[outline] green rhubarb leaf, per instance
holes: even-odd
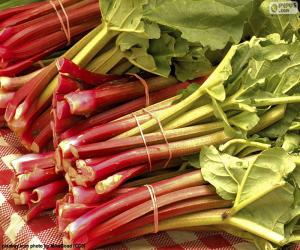
[[[221,102],[225,100],[226,96],[224,85],[217,85],[215,86],[211,87],[213,88],[206,89],[207,94],[217,101],[220,101]]]
[[[177,57],[182,57],[186,55],[189,49],[187,41],[181,38],[176,38],[167,33],[163,33],[159,39],[154,39],[150,41],[150,46],[148,51],[153,57],[156,64],[157,69],[155,73],[163,76],[167,76],[169,75],[171,70],[172,58]]]
[[[260,120],[258,115],[257,114],[253,112],[244,111],[230,118],[229,119],[229,123],[243,130],[248,131],[255,127],[259,121]]]
[[[260,226],[262,226],[279,234],[284,238],[285,236],[285,226],[290,220],[292,207],[294,199],[294,190],[293,186],[288,183],[286,183],[279,187],[274,186],[273,190],[266,190],[265,188],[265,193],[263,197],[259,197],[261,190],[257,193],[253,193],[249,198],[256,199],[242,209],[236,213],[231,217],[236,218],[243,219],[245,223],[248,221],[253,222]],[[268,178],[265,182],[269,181],[272,185],[273,178]],[[268,235],[261,235],[261,237],[268,237]],[[253,229],[255,232],[255,227]],[[262,185],[259,186],[262,187]]]
[[[295,150],[298,150],[300,145],[300,135],[293,133],[286,133],[288,134],[284,135],[282,147],[285,151],[293,153]]]
[[[238,43],[242,37],[244,24],[251,15],[252,0],[237,0],[233,1],[227,0],[217,0],[213,1],[209,0],[196,1],[192,0],[173,0],[171,1],[155,1],[154,5],[146,11],[144,18],[158,24],[172,28],[181,32],[183,38],[192,43],[199,43],[204,47],[208,46],[213,50],[224,48],[228,42]]]
[[[295,164],[286,152],[281,148],[273,148],[265,150],[253,159],[249,161],[221,153],[212,146],[201,151],[200,156],[200,163],[202,172],[204,179],[215,187],[218,194],[224,199],[228,199],[234,201],[234,205],[224,216],[224,224],[234,225],[235,227],[240,228],[272,242],[279,244],[283,244],[286,236],[286,227],[292,219],[292,212],[297,210],[294,209],[295,197],[294,198],[295,187],[291,184],[288,181],[295,168]]]
[[[201,171],[204,179],[215,187],[217,192],[223,199],[228,200],[234,200],[238,191],[238,187],[240,184],[247,168],[249,167],[249,161],[240,159],[227,154],[220,154],[218,150],[213,146],[202,148],[200,155],[200,161]]]
[[[258,156],[252,165],[248,168],[243,180],[242,184],[239,188],[235,202],[235,206],[237,209],[240,205],[242,208],[244,205],[241,206],[240,204],[246,204],[253,201],[253,195],[259,198],[270,192],[280,186],[285,185],[285,178],[293,171],[295,167],[295,163],[292,161],[284,150],[280,148],[272,148],[264,151]]]
[[[300,24],[299,16],[297,13],[288,15],[272,14],[270,11],[271,4],[275,2],[283,2],[280,0],[266,0],[262,1],[254,1],[255,6],[254,10],[249,22],[251,28],[254,35],[261,36],[265,36],[272,33],[279,33],[282,38],[287,39],[292,39],[293,35],[299,34]],[[284,2],[291,2],[290,0],[286,0]]]
[[[212,72],[212,65],[210,61],[206,56],[204,48],[195,46],[191,45],[193,46],[190,46],[189,50],[185,56],[173,58],[173,64],[175,67],[175,74],[179,81],[190,80],[194,79],[197,77],[210,75],[208,74]]]
[[[102,16],[102,21],[108,29],[118,31],[144,33],[144,23],[141,21],[143,17],[144,11],[143,7],[150,2],[147,0],[128,0],[124,1],[118,0],[99,0],[100,8]]]

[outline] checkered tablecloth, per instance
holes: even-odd
[[[43,245],[62,244],[62,236],[58,233],[55,222],[55,217],[52,213],[48,213],[34,220],[27,224],[23,219],[27,208],[14,205],[10,194],[9,187],[10,180],[13,174],[12,170],[9,166],[9,162],[25,152],[22,146],[16,137],[9,130],[0,129],[0,155],[1,159],[0,168],[0,249],[16,249],[14,248],[3,247],[3,245],[18,245],[20,249],[41,250]],[[155,235],[151,235],[132,240],[113,246],[105,248],[105,250],[165,250],[169,249],[178,250],[186,249],[190,250],[207,249],[220,249],[225,250],[234,249],[249,250],[256,249],[252,245],[239,239],[223,233],[178,231],[171,231],[169,232],[163,232]],[[59,248],[49,248],[47,249],[55,250]],[[26,247],[36,245],[38,247]]]

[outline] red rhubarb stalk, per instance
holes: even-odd
[[[11,164],[17,175],[22,174],[24,174],[30,172],[37,168],[44,169],[51,168],[55,165],[54,152],[47,152],[49,153],[35,154],[27,154],[20,157],[12,161]]]
[[[21,60],[35,56],[42,53],[46,50],[50,53],[60,48],[65,46],[67,42],[64,32],[59,30],[59,31],[52,33],[40,38],[33,40],[22,45],[16,48],[11,48],[4,46],[0,46],[0,57],[6,61],[15,60]],[[71,36],[72,38],[77,36],[83,33],[88,31],[97,25],[98,21],[96,20],[92,20],[75,26],[70,28]],[[36,48],[33,51],[32,48]]]
[[[223,200],[215,196],[209,196],[207,197],[203,197],[190,199],[185,201],[181,201],[162,208],[158,211],[159,217],[159,221],[185,214],[201,211],[219,208],[226,208],[230,206],[232,202]],[[102,246],[122,241],[133,238],[153,232],[153,226],[150,231],[142,230],[141,228],[146,225],[149,226],[155,225],[153,223],[153,214],[149,214],[142,217],[115,230],[108,234],[103,237],[97,237],[90,241],[85,245],[86,249],[93,249],[97,246]]]
[[[53,63],[43,69],[42,72],[35,77],[31,80],[18,91],[17,91],[13,101],[11,102],[6,111],[5,117],[7,121],[11,121],[15,116],[19,118],[23,114],[27,113],[29,108],[33,108],[33,112],[32,116],[36,113],[40,112],[41,109],[44,108],[44,105],[38,105],[36,109],[32,107],[34,101],[41,93],[46,87],[51,80],[55,77],[57,73],[57,69],[55,63]],[[78,42],[63,55],[67,58],[72,58],[79,52],[81,48],[87,44],[89,40],[93,38],[98,32],[100,27],[93,30],[81,40]],[[18,106],[22,104],[26,97],[26,104],[19,111],[17,115],[15,114]],[[26,125],[26,123],[30,122],[30,116],[29,120],[24,121]],[[47,104],[47,101],[44,102]]]
[[[39,116],[31,126],[21,133],[19,133],[19,135],[21,138],[22,142],[26,147],[30,149],[32,144],[34,140],[35,139],[40,135],[43,130],[45,134],[45,128],[46,130],[48,125],[49,127],[51,120],[51,116],[50,109],[47,109],[44,113]]]
[[[131,118],[124,120],[117,121],[97,126],[91,128],[78,135],[68,138],[62,141],[59,145],[59,147],[64,157],[72,156],[70,149],[70,145],[81,145],[83,144],[106,140],[118,135],[132,128],[136,127],[136,120],[131,117]],[[151,119],[151,116],[148,114],[138,117],[139,121],[141,124]],[[63,139],[63,136],[60,137]]]
[[[42,4],[36,8],[32,8],[26,11],[24,11],[11,17],[0,23],[0,27],[5,27],[17,25],[17,24],[22,23],[47,14],[55,11],[52,5],[47,2],[44,2],[44,4]],[[81,0],[61,0],[62,4],[63,2],[64,7],[66,7],[80,1]],[[59,2],[55,1],[54,3],[57,8],[60,9],[60,7]]]
[[[114,138],[110,140],[96,143],[89,144],[78,146],[71,146],[71,151],[75,157],[80,158],[94,157],[95,155],[99,156],[111,154],[115,154],[128,149],[140,147],[144,145],[143,137],[139,136],[135,136],[127,138]],[[223,125],[222,122],[216,122],[198,125],[170,130],[165,130],[163,136],[162,132],[158,132],[146,134],[144,136],[148,146],[166,142],[165,141],[164,134],[168,141],[168,142],[172,142],[181,140],[185,139],[194,138],[205,134],[209,134],[223,129]]]
[[[24,85],[31,79],[38,74],[39,74],[41,70],[37,70],[33,72],[24,76],[14,77],[3,77],[5,76],[0,77],[0,88],[5,90],[8,91],[14,91],[18,89]]]
[[[87,234],[88,238],[84,239],[86,244],[90,239],[92,239],[96,237],[100,237],[138,218],[148,213],[149,212],[153,211],[153,202],[149,193],[149,200],[123,212],[102,223],[99,224],[94,228]],[[208,185],[199,186],[191,187],[175,191],[164,195],[158,196],[156,194],[157,209],[173,203],[197,197],[213,195],[215,194],[215,189]]]
[[[22,191],[38,187],[40,186],[62,178],[60,174],[56,174],[54,167],[51,168],[44,169],[38,168],[37,168],[32,172],[25,174],[21,174],[15,177],[18,179],[16,190],[21,191]]]
[[[88,71],[83,68],[80,67],[74,63],[72,61],[65,58],[60,58],[57,62],[58,71],[64,74],[68,74],[73,77],[81,80],[88,84],[94,85],[98,85],[106,82],[116,80],[124,77],[119,76],[115,75],[107,75],[99,74]]]
[[[58,180],[42,186],[38,186],[40,187],[34,189],[32,192],[31,202],[34,203],[39,203],[44,201],[60,193],[67,191],[68,186],[67,185],[66,181],[62,179],[63,180]]]
[[[0,69],[0,75],[3,76],[13,77],[17,74],[21,72],[31,66],[34,62],[39,60],[44,57],[52,53],[52,51],[54,51],[60,47],[60,45],[59,45],[43,51],[41,53],[37,54],[30,58],[28,58],[24,60],[19,61],[13,64],[6,67],[7,68]],[[30,79],[31,80],[34,78]],[[16,98],[15,96],[14,99]]]
[[[101,181],[96,184],[95,189],[98,194],[104,195],[112,192],[122,185],[125,182],[132,178],[150,171],[150,167],[149,164],[146,164],[142,165],[126,169],[122,171],[118,172],[107,178]],[[166,162],[162,161],[163,162],[158,162],[152,165],[152,167],[151,171],[154,171],[160,169],[164,167]],[[173,167],[177,165],[178,167],[178,160],[173,160],[168,166],[168,168]]]
[[[113,108],[107,110],[93,116],[79,123],[78,126],[71,128],[62,134],[60,137],[65,138],[76,135],[85,130],[95,126],[101,125],[114,120],[132,112],[136,111],[145,107],[145,97],[141,97],[126,103]],[[180,83],[175,85],[165,88],[159,91],[153,92],[149,94],[150,100],[150,104],[153,104],[169,98],[176,95],[179,91],[187,87],[189,83]]]
[[[61,30],[61,22],[57,17],[57,13],[52,13],[39,18],[23,24],[11,27],[5,28],[10,30],[14,35],[12,36],[3,43],[6,46],[10,48],[16,48],[22,44],[25,41],[32,37],[35,39],[42,37],[54,32]],[[74,5],[74,7],[70,8],[65,8],[68,14],[68,18],[70,26],[73,27],[79,24],[79,23],[86,22],[100,18],[100,13],[99,4],[96,2],[88,3],[88,1],[82,1],[82,3]]]
[[[93,167],[85,166],[79,169],[81,173],[79,175],[81,178],[81,183],[85,183],[87,185],[104,179],[113,174],[121,169],[132,166],[142,164],[149,161],[148,154],[152,161],[167,160],[170,156],[170,150],[174,158],[183,156],[199,152],[202,147],[209,145],[214,145],[223,143],[230,139],[229,137],[225,135],[224,131],[218,132],[192,139],[183,140],[167,144],[163,144],[148,146],[147,149],[144,147],[129,150],[116,155],[108,160],[101,163]]]
[[[21,13],[27,10],[28,10],[44,5],[44,3],[42,2],[35,2],[37,3],[25,4],[27,5],[18,6],[2,10],[1,9],[0,16],[0,21],[4,20],[10,17],[19,13]]]
[[[97,128],[101,128],[101,125],[105,126],[107,124],[108,127],[111,126],[112,131],[114,131],[114,125],[124,127],[121,131],[125,130],[126,132],[126,127],[122,126],[122,122],[128,122],[130,127],[136,127],[136,121],[133,117],[133,114],[137,113],[138,118],[141,123],[145,122],[144,119],[149,119],[150,115],[146,114],[146,116],[144,111],[142,112],[137,111],[128,115],[125,109],[122,113],[124,116],[113,118],[113,117],[119,113],[113,114],[112,111],[117,111],[120,106],[109,109],[108,110],[92,116],[89,118],[79,123],[77,127],[72,127],[60,135],[63,140],[78,135],[83,134],[87,131],[93,130],[93,127]],[[162,102],[162,106],[159,108],[164,109],[170,106],[172,102],[171,99],[173,100],[175,97],[168,99]],[[154,114],[161,109],[153,109],[152,112]],[[149,107],[156,106],[155,104],[148,107],[147,110],[151,111]],[[114,136],[107,136],[106,140]],[[123,132],[113,132],[118,134]],[[110,124],[113,123],[113,126]],[[108,128],[106,130],[109,131]],[[108,124],[106,123],[111,122]]]
[[[75,186],[71,188],[71,192],[74,203],[83,204],[93,204],[97,203],[106,199],[111,196],[106,196],[97,194],[94,188],[88,188],[77,186]]]
[[[136,98],[145,95],[145,90],[142,84],[138,81],[134,81],[126,84],[112,86],[106,90],[101,89],[97,89],[68,93],[65,97],[70,106],[71,113],[80,115],[85,114],[89,114],[93,110],[111,105],[113,105]],[[155,77],[147,80],[149,91],[156,91],[165,87],[172,85],[176,83],[176,79],[170,78]]]
[[[80,236],[91,230],[95,226],[114,216],[143,202],[149,200],[149,192],[146,187],[142,187],[133,191],[110,200],[104,203],[98,207],[90,211],[73,222],[66,228],[66,233],[67,237],[73,241]],[[186,188],[200,185],[204,182],[200,171],[193,171],[193,172],[182,175],[179,177],[170,178],[170,179],[155,183],[152,185],[154,189],[157,196],[163,195],[174,191]]]
[[[42,152],[43,149],[48,145],[51,140],[53,135],[51,125],[49,124],[42,130],[40,132],[37,137],[36,137],[32,143],[30,148],[32,151],[37,153]]]
[[[31,191],[24,191],[20,193],[12,193],[12,196],[16,205],[27,205],[31,203],[31,199],[32,193]]]
[[[46,211],[47,210],[55,208],[56,204],[57,197],[53,196],[55,197],[50,197],[50,198],[39,203],[38,203],[31,207],[27,214],[24,217],[25,221],[27,221],[27,222],[33,219],[42,212]]]

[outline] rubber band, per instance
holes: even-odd
[[[53,1],[54,0],[49,0],[49,2],[54,9],[61,24],[62,29],[65,34],[67,41],[67,45],[70,45],[71,41],[71,36],[70,25],[69,18],[61,0],[57,0],[65,17],[66,21],[66,26],[65,24],[62,17],[59,12],[58,9]]]
[[[138,120],[137,116],[133,114],[133,116],[135,119],[138,127],[140,131],[141,136],[144,143],[148,158],[149,166],[149,170],[151,173],[152,169],[152,163],[151,158],[148,147],[144,134],[142,130],[142,128],[139,121]]]
[[[128,73],[126,74],[131,75],[137,78],[142,84],[145,90],[145,96],[146,100],[145,107],[148,107],[150,104],[150,99],[149,88],[147,83],[145,79],[144,79],[138,75],[133,73]]]
[[[169,145],[169,143],[161,122],[159,118],[151,112],[145,109],[142,110],[147,113],[153,118],[156,120],[160,128],[162,134],[167,146],[169,154],[169,157],[163,168],[166,168],[169,164],[169,163],[173,157],[173,155]]]
[[[149,191],[153,206],[154,223],[154,233],[157,233],[159,230],[159,219],[158,208],[157,201],[155,193],[155,191],[152,185],[145,185],[145,186],[148,190]]]

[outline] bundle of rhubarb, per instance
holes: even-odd
[[[17,92],[2,99],[0,109],[4,111],[7,124],[19,137],[28,150],[38,153],[26,155],[12,162],[16,174],[12,181],[12,192],[16,204],[27,204],[30,209],[26,219],[31,219],[46,210],[56,207],[57,223],[66,243],[84,243],[87,250],[146,234],[171,229],[203,229],[222,230],[253,242],[262,249],[279,247],[298,240],[298,194],[300,180],[298,176],[299,130],[300,109],[299,76],[300,69],[299,16],[290,14],[287,18],[269,16],[269,1],[250,0],[222,1],[171,1],[100,0],[102,23],[65,51],[59,52],[46,61],[46,66],[25,76],[1,79],[2,93]],[[63,1],[65,9],[91,4],[96,5],[95,1],[70,1]]]
[[[68,195],[57,203],[58,226],[65,236],[65,243],[84,243],[89,249],[161,230],[198,227],[211,225],[217,230],[223,230],[252,241],[259,246],[281,246],[297,240],[299,178],[296,164],[300,164],[298,155],[300,142],[296,125],[299,114],[298,104],[300,100],[299,85],[299,78],[290,72],[300,72],[300,42],[295,40],[289,43],[281,39],[277,33],[264,38],[253,38],[249,41],[232,47],[218,66],[202,85],[191,85],[169,106],[151,106],[114,121],[85,130],[78,136],[67,138],[60,142],[58,146],[59,154],[57,162],[63,162],[70,189]],[[192,167],[202,169],[194,171]],[[152,177],[143,179],[145,175]],[[140,176],[140,180],[132,181]],[[271,70],[276,66],[277,71]]]
[[[99,4],[97,0],[61,0],[57,1],[45,1],[29,4],[0,12],[0,23],[1,31],[0,40],[1,76],[14,76],[27,69],[34,63],[59,50],[70,45],[100,23],[100,17]]]
[[[56,147],[63,139],[69,138],[71,134],[74,138],[81,137],[81,133],[90,129],[96,131],[95,126],[102,124],[109,124],[108,122],[119,118],[148,105],[160,102],[159,105],[171,105],[172,101],[179,98],[178,92],[186,88],[190,83],[178,83],[175,78],[149,77],[144,80],[137,75],[126,75],[122,76],[114,75],[104,75],[90,72],[84,69],[79,67],[67,59],[61,59],[57,61],[58,72],[61,72],[59,76],[59,83],[54,96],[52,106],[52,110],[42,115],[40,119],[32,127],[32,132],[38,127],[42,129],[32,143],[32,149],[39,151],[50,149],[49,145]],[[43,206],[39,204],[39,210],[35,209],[35,213],[29,211],[27,218],[31,219],[39,213],[51,208],[57,199],[57,196],[62,194],[66,187],[66,181],[70,183],[70,178],[66,166],[75,167],[75,162],[74,158],[69,158],[71,151],[65,152],[63,157],[57,157],[54,162],[54,151],[47,153],[25,155],[11,163],[17,173],[12,182],[12,189],[17,204],[24,204],[24,192],[26,192],[28,199],[45,189],[49,192],[47,199],[51,198],[53,202]],[[57,148],[55,156],[59,156],[62,153]],[[31,166],[30,169],[20,170],[24,166]],[[94,103],[85,101],[94,98]],[[198,83],[202,83],[203,79],[197,79]],[[99,157],[90,161],[98,161]],[[147,81],[145,86],[141,81]],[[66,174],[61,173],[65,168]],[[31,203],[26,203],[30,208]],[[37,198],[31,198],[34,200],[40,200]],[[86,137],[85,142],[89,141]],[[90,136],[91,140],[95,139]]]
[[[62,175],[55,172],[55,164],[54,155],[51,151],[50,153],[38,154],[28,154],[10,162],[15,171],[15,175],[11,182],[11,191],[13,199],[16,205],[26,205],[29,209],[24,219],[27,221],[31,220],[44,211],[55,208],[57,200],[63,197],[68,189],[67,183]]]
[[[265,15],[268,9],[258,10],[261,6],[254,4],[254,0],[220,3],[215,7],[213,2],[209,3],[214,12],[202,11],[208,9],[207,2],[189,0],[183,5],[180,14],[175,6],[180,5],[180,1],[176,4],[169,5],[167,0],[162,4],[155,1],[149,0],[143,2],[131,0],[127,1],[116,0],[112,1],[101,0],[100,4],[102,23],[63,54],[63,57],[68,59],[80,66],[97,73],[126,73],[132,64],[137,68],[165,77],[174,74],[178,80],[183,81],[207,75],[213,69],[212,64],[218,63],[230,45],[239,42],[248,35],[252,35],[254,31],[248,31],[248,26],[254,27],[257,34],[262,34],[262,26],[251,16],[255,13],[260,13],[264,21],[262,25],[267,25],[268,29],[267,34],[279,29],[272,24],[269,16]],[[58,84],[58,74],[55,62],[53,62],[25,84],[16,94],[13,101],[8,104],[5,116],[8,125],[20,138],[26,147],[30,149],[35,136],[39,131],[32,133],[29,128],[44,114],[49,112],[54,91]],[[294,25],[295,19],[290,19],[286,22],[290,25],[288,30],[282,28],[279,32],[286,36],[291,35],[290,31],[298,28]],[[203,21],[194,29],[189,29],[195,25],[194,20],[198,20],[200,15]],[[170,20],[164,18],[166,12],[173,13]],[[221,23],[231,23],[225,27],[219,27]],[[190,13],[189,22],[185,17],[186,13]],[[222,11],[222,15],[218,16],[225,7],[226,11]],[[210,28],[213,32],[207,33]]]
[[[0,26],[1,30],[0,39],[0,56],[1,60],[0,73],[0,126],[6,126],[4,118],[5,110],[8,104],[14,97],[16,91],[26,84],[31,88],[33,87],[32,78],[46,71],[47,65],[54,63],[55,59],[64,53],[64,49],[69,47],[80,38],[100,23],[100,15],[99,4],[97,0],[59,0],[55,1],[28,1],[21,6],[1,10],[0,15]],[[7,6],[11,6],[16,5],[16,1],[6,1]]]

